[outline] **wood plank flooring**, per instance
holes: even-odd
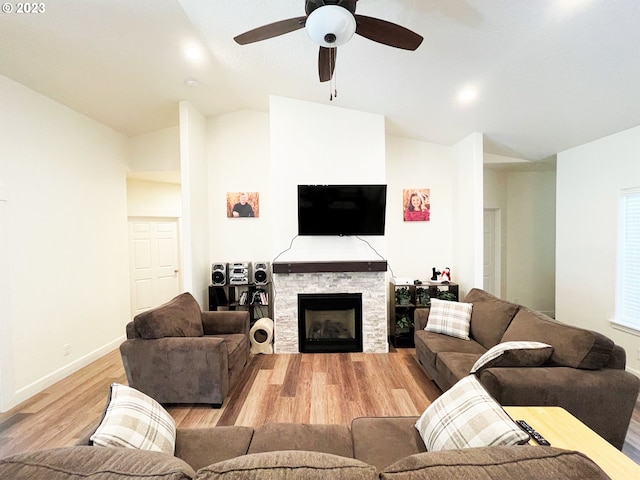
[[[349,424],[354,417],[362,416],[419,415],[441,392],[416,363],[414,349],[399,349],[388,354],[329,354],[255,355],[220,410],[204,405],[172,405],[166,406],[180,427],[189,428],[222,425],[237,425],[258,426],[270,422],[333,423]],[[127,383],[118,350],[116,350],[0,416],[0,458],[21,452],[73,445],[92,430],[100,419],[111,382]],[[636,406],[623,451],[640,465],[640,399]]]

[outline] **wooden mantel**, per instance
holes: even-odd
[[[373,260],[371,261],[325,261],[303,262],[274,262],[272,266],[273,272],[275,274],[306,273],[331,272],[385,272],[387,269],[387,260]]]

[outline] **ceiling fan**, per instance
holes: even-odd
[[[325,82],[332,79],[335,67],[337,47],[344,44],[356,33],[370,40],[390,46],[407,50],[416,50],[421,44],[423,37],[406,28],[388,21],[363,15],[355,14],[357,0],[305,0],[305,9],[306,15],[279,21],[259,27],[238,35],[234,39],[238,44],[243,45],[260,41],[288,33],[306,27],[308,33],[312,40],[320,45],[318,65],[320,82]]]

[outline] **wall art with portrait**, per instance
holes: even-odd
[[[405,222],[414,221],[430,221],[430,189],[426,188],[419,189],[403,189],[403,218]]]
[[[226,196],[227,210],[227,218],[240,218],[245,217],[252,218],[259,217],[259,192],[228,192]]]

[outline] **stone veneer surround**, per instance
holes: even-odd
[[[273,273],[274,301],[274,353],[299,353],[298,328],[298,294],[311,293],[362,293],[363,353],[388,353],[387,318],[387,290],[385,282],[385,271],[308,271],[314,268],[302,269],[307,271],[294,271],[297,269],[279,269],[274,267]],[[326,270],[326,265],[319,270]]]

